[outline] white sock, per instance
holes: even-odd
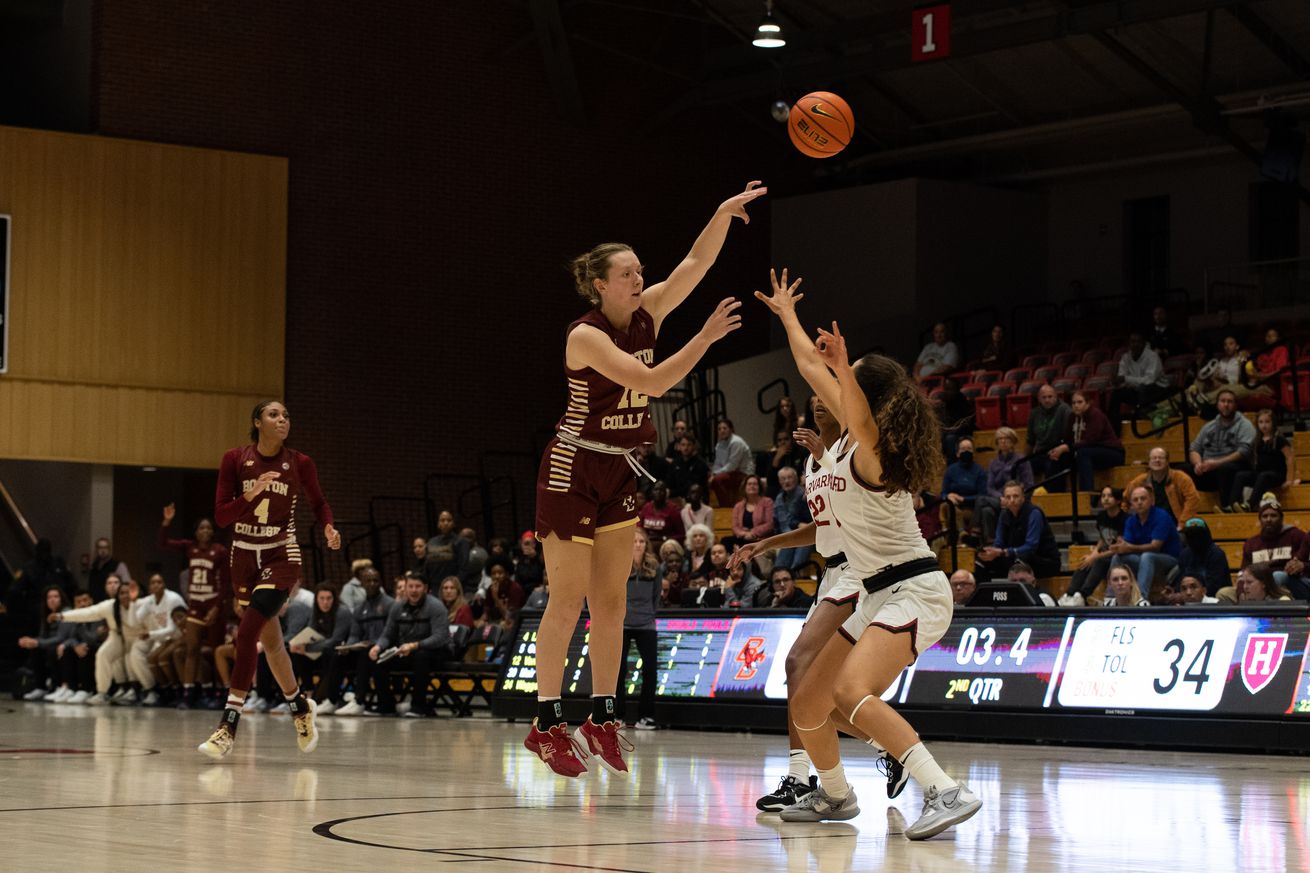
[[[791,749],[789,755],[789,765],[788,776],[802,783],[808,783],[811,766],[811,761],[806,751],[802,749]]]
[[[886,754],[886,749],[882,746],[873,738],[869,738],[864,742],[875,750],[878,754],[882,755]]]
[[[900,758],[900,763],[923,789],[934,788],[940,793],[947,791],[955,787],[958,783],[945,773],[921,742],[910,747]]]
[[[846,798],[851,791],[845,777],[843,767],[840,762],[830,770],[816,769],[821,784],[826,794],[834,800],[840,801]]]

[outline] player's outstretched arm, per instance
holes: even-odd
[[[840,386],[843,406],[846,416],[845,425],[852,439],[860,444],[852,460],[855,469],[865,481],[876,483],[881,482],[882,473],[880,461],[876,451],[880,433],[871,409],[849,361],[846,343],[839,330],[837,322],[833,320],[831,332],[819,328],[819,336],[814,346],[816,354],[835,375]]]
[[[755,291],[755,297],[763,302],[779,318],[785,329],[794,360],[801,375],[840,425],[845,423],[839,385],[828,368],[815,352],[814,344],[807,335],[796,314],[795,305],[805,295],[795,292],[803,280],[799,278],[789,284],[788,270],[784,266],[780,280],[774,268],[770,270],[771,296],[766,296],[760,291]]]
[[[716,308],[700,331],[680,350],[655,366],[648,367],[631,355],[620,350],[605,333],[589,325],[580,325],[569,334],[565,357],[573,369],[592,368],[614,382],[639,393],[652,397],[658,397],[683,380],[713,343],[740,327],[741,317],[737,310],[741,304],[734,298],[725,298]]]
[[[750,223],[745,205],[768,192],[759,181],[750,181],[743,191],[720,204],[710,221],[699,235],[688,254],[664,282],[656,283],[645,290],[642,295],[643,306],[654,318],[657,332],[665,317],[682,303],[703,278],[715,261],[721,250],[733,217],[741,218],[744,223]]]

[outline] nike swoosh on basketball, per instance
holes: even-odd
[[[823,110],[823,104],[817,102],[811,109],[812,113],[819,116],[836,120],[838,120],[837,116],[828,113]]]

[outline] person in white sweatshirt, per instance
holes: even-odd
[[[47,619],[52,622],[63,621],[73,623],[106,622],[109,635],[96,652],[95,661],[96,694],[85,701],[89,705],[103,705],[109,703],[109,694],[112,684],[125,679],[124,656],[128,642],[139,638],[142,629],[138,623],[133,605],[130,586],[121,584],[116,575],[110,575],[106,581],[106,590],[114,592],[112,597],[91,606],[52,614]]]
[[[136,624],[140,626],[135,640],[125,640],[129,645],[127,653],[127,669],[132,681],[139,683],[146,705],[155,705],[159,700],[153,689],[156,683],[154,672],[150,669],[149,656],[158,647],[165,645],[177,632],[171,614],[178,608],[186,610],[186,604],[180,594],[167,588],[165,580],[161,574],[150,575],[148,582],[148,595],[140,598],[134,605]]]

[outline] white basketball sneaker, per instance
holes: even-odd
[[[903,832],[909,840],[924,840],[968,819],[978,812],[983,803],[968,788],[964,783],[960,782],[954,787],[942,793],[931,787],[926,790],[922,814],[919,819]]]

